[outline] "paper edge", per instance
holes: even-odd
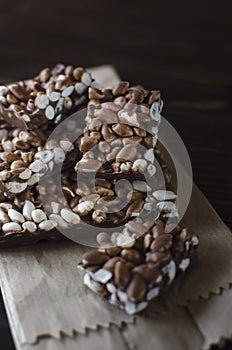
[[[71,338],[75,335],[86,335],[88,331],[94,332],[93,331],[98,331],[98,328],[109,329],[113,326],[115,326],[119,329],[121,329],[122,328],[124,324],[135,324],[136,317],[132,317],[134,318],[130,321],[128,320],[124,320],[120,322],[116,322],[112,321],[108,323],[104,324],[100,323],[98,325],[97,323],[95,327],[86,326],[84,329],[86,330],[83,332],[81,332],[73,328],[69,334],[68,332],[61,330],[58,332],[59,336],[50,333],[38,334],[33,342],[22,342],[21,345],[37,345],[41,338],[52,338],[58,340],[65,336]]]
[[[222,285],[217,286],[215,289],[211,290],[204,294],[200,293],[198,296],[188,299],[187,299],[182,303],[179,302],[177,305],[180,306],[188,307],[189,303],[200,301],[201,299],[205,300],[209,300],[211,296],[223,294],[222,293],[223,290],[229,290],[232,284],[232,278],[231,280],[227,282]],[[192,194],[194,191],[198,191],[200,196],[202,197],[209,207],[212,212],[215,216],[215,220],[216,218],[220,224],[221,225],[222,225],[225,230],[228,231],[227,234],[232,234],[231,230],[222,219],[219,214],[204,194],[201,190],[196,184],[197,183],[193,182]]]

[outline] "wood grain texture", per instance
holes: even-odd
[[[230,180],[232,172],[231,157],[232,152],[231,133],[232,120],[231,116],[232,70],[232,48],[231,44],[232,24],[230,17],[229,0],[220,3],[209,1],[186,2],[182,0],[177,2],[131,1],[119,0],[115,2],[91,0],[80,1],[72,0],[63,1],[43,0],[39,2],[34,0],[9,1],[0,2],[0,75],[15,78],[29,77],[46,65],[52,65],[59,61],[87,66],[93,66],[106,63],[113,64],[118,70],[120,75],[133,83],[139,83],[149,88],[161,88],[165,102],[164,116],[170,119],[181,135],[190,153],[196,182],[216,208],[226,223],[232,227],[231,206],[232,185]]]
[[[46,0],[14,0],[0,2],[0,76],[12,78],[22,78],[31,76],[41,68],[48,65],[52,65],[59,61],[87,66],[109,63],[116,67],[123,78],[150,88],[161,88],[165,102],[164,116],[170,120],[183,138],[191,157],[195,181],[215,207],[225,222],[232,228],[231,205],[232,186],[231,181],[232,166],[231,161],[232,149],[231,145],[232,107],[231,103],[232,87],[232,52],[231,39],[232,29],[230,1],[217,2],[208,0],[191,2],[182,0],[161,2],[149,1],[108,1],[86,0],[82,1],[72,0],[62,1]],[[6,345],[5,349],[1,339],[1,350],[12,349]]]

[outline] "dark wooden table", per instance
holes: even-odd
[[[78,65],[91,66],[108,63],[115,65],[123,79],[142,84],[148,88],[161,88],[165,102],[164,116],[170,120],[182,137],[191,157],[195,181],[199,186],[227,224],[232,227],[231,205],[232,189],[231,135],[232,131],[232,63],[232,48],[231,43],[232,27],[230,1],[169,1],[158,3],[154,1],[122,1],[90,0],[78,1],[74,0],[60,1],[13,0],[0,2],[0,76],[14,79],[32,76],[42,67],[54,64],[59,61]],[[6,324],[1,308],[0,339],[0,350],[12,350]]]

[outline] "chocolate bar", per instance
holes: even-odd
[[[56,125],[67,117],[75,112],[87,103],[88,88],[92,85],[94,86],[94,82],[90,74],[84,68],[80,67],[66,66],[62,64],[58,64],[53,69],[45,68],[34,78],[9,84],[4,86],[0,86],[0,116],[6,120],[10,124],[22,130],[34,130],[39,128],[45,132],[47,132]]]
[[[169,233],[165,232],[163,222],[157,221],[151,228],[147,230],[145,223],[135,222],[128,222],[123,232],[116,232],[111,235],[103,232],[98,235],[97,240],[104,247],[89,251],[83,255],[78,267],[85,270],[84,284],[96,293],[102,296],[110,303],[123,309],[129,314],[134,314],[140,312],[146,308],[151,300],[159,296],[174,280],[179,274],[187,269],[193,261],[196,255],[196,249],[199,242],[197,236],[189,229],[177,227]]]
[[[76,165],[76,170],[84,172],[97,171],[98,174],[102,174],[113,173],[115,176],[121,173],[126,174],[130,173],[134,174],[147,172],[149,176],[153,176],[157,172],[154,164],[154,150],[157,140],[157,134],[161,116],[162,102],[159,91],[152,91],[146,90],[140,86],[130,87],[129,82],[121,82],[111,90],[101,90],[91,87],[89,90],[89,100],[86,121],[87,125],[84,130],[84,134],[80,141],[79,149],[83,154],[82,158]]]

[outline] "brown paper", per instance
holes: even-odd
[[[160,349],[171,350],[175,349],[182,350],[193,350],[200,349],[204,341],[203,337],[186,308],[180,307],[176,308],[171,311],[168,311],[164,301],[158,298],[151,306],[152,307],[136,318],[136,322],[132,324],[125,324],[121,327],[111,326],[106,329],[100,328],[96,331],[88,331],[86,335],[75,334],[71,337],[61,337],[61,339],[47,338],[40,338],[36,345],[26,344],[21,347],[19,345],[16,349],[29,350],[71,350],[82,349],[89,350],[100,349],[102,344],[104,344],[104,349],[111,350],[141,349],[145,350],[156,349]]]
[[[111,326],[110,329],[99,328],[97,332],[95,331],[89,331],[84,335],[76,334],[72,337],[63,336],[61,339],[47,338],[41,338],[36,345],[26,344],[22,346],[20,344],[16,344],[17,350],[78,350],[76,349],[85,350],[96,350],[100,349],[104,346],[104,350],[128,350],[128,349],[120,333],[120,330],[115,326]]]
[[[111,88],[115,85],[120,81],[120,78],[114,67],[110,65],[104,65],[102,66],[95,67],[93,68],[89,68],[88,70],[92,75],[95,79],[99,83],[106,88]]]
[[[228,290],[223,290],[221,294],[217,295],[213,295],[207,300],[202,300],[190,304],[189,309],[198,327],[200,328],[205,340],[202,346],[202,350],[209,350],[212,344],[218,344],[222,343],[224,339],[230,339],[232,336],[232,328],[231,324],[232,314],[232,290],[230,289]]]
[[[182,222],[184,226],[189,227],[195,231],[199,237],[200,241],[200,244],[198,248],[198,259],[190,269],[183,277],[180,283],[174,283],[171,292],[175,291],[176,299],[174,301],[181,305],[185,305],[189,301],[196,300],[200,298],[208,298],[209,294],[214,293],[219,293],[221,288],[229,288],[229,285],[232,280],[232,262],[231,258],[232,254],[232,237],[231,232],[227,226],[222,221],[200,190],[194,184],[190,205]]]
[[[195,324],[187,310],[182,307],[178,307],[175,311],[171,311],[157,314],[151,308],[146,316],[136,317],[136,325],[128,325],[124,333],[128,343],[131,343],[131,349],[144,349],[148,350],[153,349],[160,349],[171,350],[175,349],[182,350],[193,350],[200,349],[203,342],[202,334]]]
[[[43,243],[33,246],[10,250],[1,253],[1,282],[3,295],[9,315],[11,326],[17,332],[20,343],[33,343],[37,341],[37,336],[49,334],[59,339],[61,331],[66,334],[71,336],[74,329],[80,333],[84,334],[87,328],[96,329],[98,325],[106,327],[111,323],[120,325],[123,320],[132,321],[132,317],[126,316],[124,312],[119,309],[112,306],[99,296],[97,296],[84,286],[82,281],[83,277],[83,273],[76,268],[77,264],[86,248],[76,244],[68,242],[61,243]]]
[[[74,329],[77,333],[84,333],[87,328],[96,329],[98,325],[109,327],[113,323],[120,325],[122,321],[131,322],[132,318],[106,302],[83,286],[81,272],[76,270],[76,265],[81,255],[86,248],[70,243],[45,244],[0,252],[1,286],[13,335],[18,348],[28,350],[33,347],[25,348],[27,343],[33,343],[39,337],[44,349],[55,350],[65,342],[71,342]],[[193,197],[185,221],[186,225],[192,227],[200,236],[199,258],[197,262],[172,291],[179,295],[175,297],[171,294],[175,303],[176,298],[179,304],[184,304],[189,300],[198,299],[200,295],[206,299],[211,292],[218,293],[220,287],[227,287],[232,280],[232,272],[230,258],[232,251],[232,236],[229,230],[223,223],[203,195],[195,186],[193,190]],[[167,326],[171,334],[178,334],[176,341],[181,342],[181,338],[185,347],[176,342],[175,346],[179,349],[193,349],[194,341],[198,345],[202,341],[201,330],[197,329],[193,321],[184,308],[180,308],[176,311],[167,312],[166,314],[150,316],[145,320],[144,316],[136,316],[136,326],[128,326],[128,332],[125,336],[142,346],[145,334],[153,339],[158,348],[169,348],[173,340],[164,335]],[[114,83],[118,80],[117,73],[108,66],[106,70],[102,67],[92,73],[99,80],[103,79],[105,84],[109,87],[112,74]],[[59,341],[54,339],[60,337],[62,332],[69,335],[67,339]],[[104,331],[106,337],[111,337],[111,328],[109,334]],[[47,340],[43,337],[49,335],[54,338]],[[98,332],[93,338],[98,337]]]

